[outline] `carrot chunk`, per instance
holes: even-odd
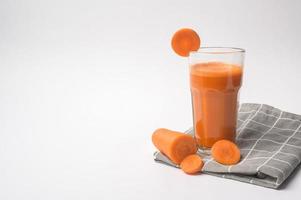
[[[238,163],[240,159],[241,156],[240,151],[236,144],[228,140],[219,140],[212,146],[211,153],[214,160],[222,164],[227,165],[233,165]]]
[[[155,147],[161,152],[165,155],[173,162],[176,164],[180,164],[185,157],[189,155],[194,154],[197,152],[197,145],[193,137],[189,135],[182,133],[162,128],[160,128],[155,131],[152,136],[152,141]]]
[[[195,154],[187,156],[182,162],[181,161],[180,167],[185,173],[190,174],[194,174],[200,172],[204,164],[202,159],[199,155]]]
[[[199,35],[193,30],[188,28],[184,28],[179,30],[173,35],[171,43],[172,49],[179,55],[184,57],[188,57],[190,52],[192,51],[196,51],[199,49],[201,41]]]

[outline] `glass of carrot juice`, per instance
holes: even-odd
[[[242,84],[243,66],[245,50],[240,48],[224,47],[204,47],[196,51],[190,53],[189,58],[190,80],[191,97],[192,101],[194,135],[199,147],[204,149],[209,148],[218,140],[225,139],[235,142],[236,134],[236,128],[238,105],[239,90]]]

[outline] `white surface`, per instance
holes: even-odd
[[[297,198],[300,194],[301,176],[300,171],[283,190],[278,191],[206,175],[194,176],[187,176],[179,170],[155,163],[152,159],[153,147],[150,140],[151,134],[157,127],[164,127],[176,130],[184,130],[190,126],[192,121],[188,81],[187,60],[174,55],[170,49],[169,43],[172,32],[183,26],[195,28],[203,38],[203,46],[231,46],[242,47],[247,50],[246,71],[241,96],[243,102],[255,102],[266,103],[288,111],[301,114],[300,80],[301,76],[301,26],[300,1],[250,1],[212,1],[182,1],[65,1],[19,1],[1,0],[0,5],[0,190],[0,199],[6,200],[15,199],[149,199],[188,199],[199,198],[222,199],[230,196],[234,199],[251,199],[263,197],[271,199]]]

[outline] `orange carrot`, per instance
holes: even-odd
[[[198,50],[200,46],[200,38],[197,33],[193,30],[188,28],[184,28],[179,30],[175,33],[174,34],[172,38],[171,45],[174,51],[179,55],[184,57],[188,57],[190,52]]]
[[[214,160],[222,164],[227,165],[231,165],[236,164],[239,162],[241,155],[240,156],[240,151],[236,144],[228,140],[219,140],[212,146],[211,153]]]
[[[176,164],[180,164],[183,159],[187,156],[193,154],[197,153],[197,145],[193,137],[189,135],[182,133],[162,128],[160,128],[155,131],[152,136],[152,141],[155,146],[158,150],[164,154],[172,161]]]
[[[202,159],[199,155],[195,154],[193,154],[188,156],[181,162],[180,167],[185,173],[190,174],[194,174],[200,172],[204,164]]]

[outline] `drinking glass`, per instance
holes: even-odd
[[[189,54],[190,84],[193,115],[194,136],[200,148],[211,148],[215,142],[222,139],[226,139],[235,142],[238,105],[239,91],[242,84],[243,68],[245,50],[240,48],[224,47],[204,47],[196,51]]]

